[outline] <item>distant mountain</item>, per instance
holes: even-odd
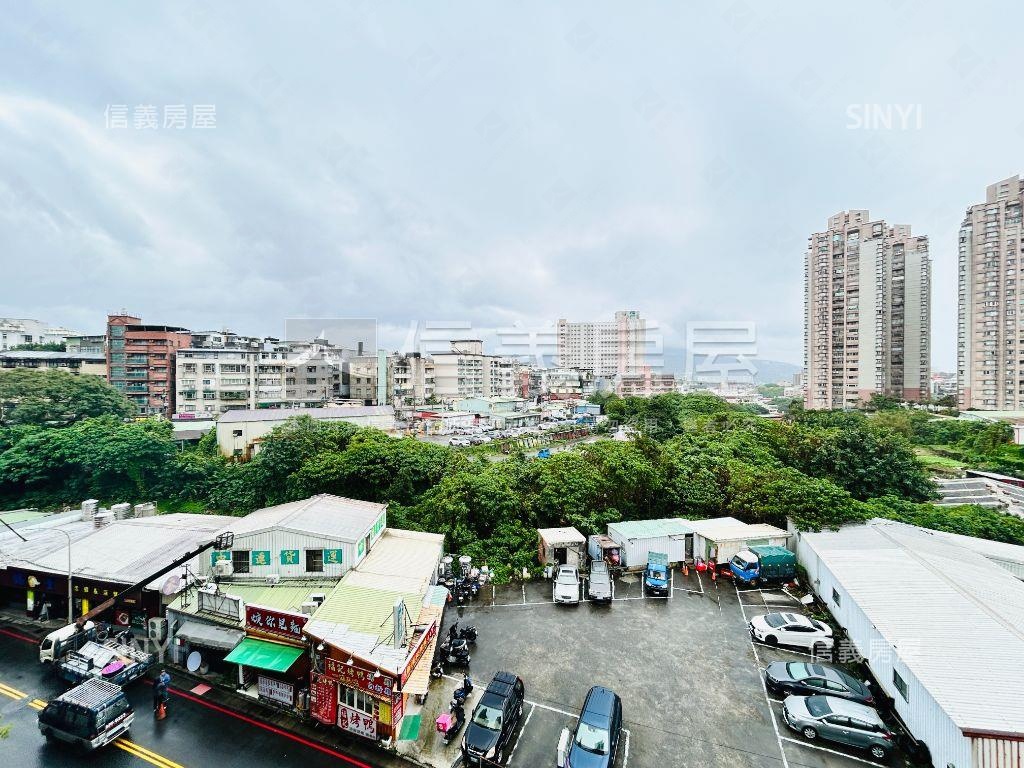
[[[796,365],[786,362],[769,360],[756,357],[751,357],[746,360],[755,368],[754,381],[759,384],[780,382],[791,383],[794,375],[802,370],[802,366]],[[685,373],[687,365],[686,348],[664,349],[663,356],[663,371],[674,373],[679,377]],[[732,363],[736,362],[736,357],[722,356],[717,359],[716,364]],[[742,373],[741,366],[737,365],[737,373]],[[737,375],[736,380],[745,380]]]

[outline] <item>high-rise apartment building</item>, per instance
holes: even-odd
[[[1024,184],[1018,175],[987,186],[985,202],[969,206],[959,232],[958,295],[958,345],[957,396],[960,409],[999,410],[1024,410],[1024,315],[1017,292],[1020,264],[1024,251],[1024,233],[1021,229],[1022,206],[1024,202]]]
[[[432,358],[418,352],[403,354],[396,352],[388,354],[382,350],[375,356],[356,356],[348,361],[344,377],[349,399],[360,400],[369,405],[385,405],[404,406],[421,405],[434,397],[434,364]]]
[[[927,237],[912,235],[910,225],[888,225],[884,220],[872,220],[867,210],[853,210],[830,217],[826,231],[811,234],[805,258],[805,331],[806,407],[816,409],[853,408],[877,393],[914,401],[927,398],[930,374],[930,293],[931,267]]]
[[[557,354],[559,367],[592,370],[597,378],[613,379],[618,376],[642,373],[646,365],[647,324],[637,311],[617,311],[612,321],[592,322],[571,322],[565,319],[559,319],[557,327]]]
[[[175,364],[178,350],[189,346],[192,337],[188,329],[172,326],[143,324],[140,318],[124,314],[108,315],[107,326],[108,345],[106,354],[107,376],[109,382],[137,405],[140,415],[160,415],[169,416],[175,412]]]

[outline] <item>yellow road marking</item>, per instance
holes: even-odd
[[[30,703],[33,705],[37,705],[42,707],[46,706],[48,702],[44,700],[39,699],[35,699]]]
[[[45,704],[39,704],[34,701],[29,703],[26,705],[38,711],[45,709]]]
[[[116,746],[160,768],[183,768],[183,766],[145,748],[138,744],[123,738],[119,738],[114,742]]]
[[[27,694],[7,685],[0,683],[0,693],[1,693],[13,699],[18,700],[25,698]]]

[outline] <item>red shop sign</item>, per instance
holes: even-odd
[[[271,609],[255,605],[246,605],[246,629],[252,631],[286,638],[299,641],[303,641],[303,629],[308,619],[306,615]]]
[[[311,680],[310,715],[322,723],[334,725],[337,715],[338,689],[337,683],[321,674],[312,673]]]
[[[404,691],[404,686],[416,666],[417,662],[421,659],[432,639],[436,636],[438,628],[436,619],[434,620],[421,636],[419,642],[412,652],[401,674],[401,681]]]
[[[374,697],[390,701],[394,690],[394,678],[380,673],[375,679],[374,671],[351,665],[334,658],[325,658],[325,673],[345,686],[363,691]]]

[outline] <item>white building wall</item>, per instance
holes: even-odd
[[[617,531],[613,526],[609,526],[608,535],[620,546],[624,566],[628,568],[642,568],[647,564],[650,551],[667,554],[669,563],[682,562],[685,558],[685,535],[672,536],[646,537],[629,539]]]
[[[927,745],[935,768],[979,768],[971,759],[971,743],[901,660],[900,653],[877,631],[868,618],[846,591],[804,537],[798,535],[796,550],[798,561],[806,570],[813,590],[848,634],[850,641],[858,654],[864,658],[876,681],[886,695],[893,700],[896,712],[917,740]],[[893,683],[894,668],[908,686],[908,701],[904,699]],[[839,594],[839,604],[834,600],[833,589]],[[908,648],[903,652],[912,653],[914,649]]]
[[[237,535],[231,551],[247,550],[252,551],[270,551],[271,564],[266,566],[258,566],[250,565],[249,573],[236,573],[235,578],[265,578],[276,574],[283,578],[308,577],[339,577],[357,564],[361,558],[358,553],[357,544],[329,538],[278,530],[258,533]],[[308,572],[305,568],[306,549],[343,549],[342,565],[325,565],[322,571]],[[280,551],[299,549],[299,563],[293,566],[280,564]]]

